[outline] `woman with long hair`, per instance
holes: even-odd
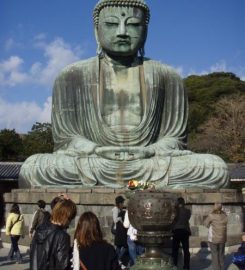
[[[70,237],[66,230],[70,223],[76,216],[76,205],[72,200],[68,199],[64,199],[56,203],[52,210],[50,222],[45,222],[38,227],[31,243],[30,256],[30,270],[70,270],[70,253],[71,249],[70,242]]]
[[[22,263],[22,257],[18,246],[18,242],[21,236],[25,237],[24,236],[24,216],[20,213],[20,209],[18,203],[14,203],[11,208],[10,212],[7,218],[6,225],[6,235],[9,235],[11,240],[11,247],[8,256],[8,260],[12,260],[14,255],[15,253],[17,258],[17,263]]]
[[[103,239],[103,237],[99,221],[97,217],[94,213],[90,212],[84,212],[81,216],[78,222],[75,232],[74,238],[73,265],[75,270],[119,270],[121,269],[118,263],[118,259],[114,247]]]

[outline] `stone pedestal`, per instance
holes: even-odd
[[[92,211],[98,216],[106,239],[113,242],[113,237],[110,231],[112,220],[112,214],[111,209],[113,208],[116,196],[120,195],[127,197],[128,190],[124,189],[115,189],[98,187],[94,188],[46,188],[42,188],[13,190],[11,193],[5,193],[6,213],[8,213],[12,203],[15,202],[19,204],[25,217],[26,237],[20,240],[20,244],[25,245],[29,245],[30,240],[28,236],[28,229],[31,222],[32,215],[37,208],[36,202],[41,199],[46,201],[48,205],[54,197],[61,193],[67,193],[70,198],[77,204],[78,210],[78,215],[71,225],[69,231],[73,234],[76,222],[81,214],[85,211]],[[204,227],[203,222],[204,218],[210,213],[215,202],[220,202],[224,204],[224,209],[228,216],[228,237],[227,246],[231,246],[240,243],[240,238],[241,234],[244,230],[245,195],[233,189],[209,190],[198,189],[182,190],[169,190],[167,189],[163,191],[176,193],[184,198],[188,206],[192,212],[192,216],[190,221],[192,234],[190,241],[190,248],[201,248],[207,240],[207,228]],[[7,242],[10,240],[2,232],[2,239]],[[49,205],[46,210],[50,210]],[[127,206],[127,199],[125,203]]]

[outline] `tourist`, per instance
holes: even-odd
[[[119,265],[117,255],[114,247],[103,239],[101,228],[98,219],[94,213],[90,212],[84,212],[81,216],[78,222],[75,233],[74,237],[73,262],[73,269],[76,270],[82,269],[83,270],[121,270],[121,267]]]
[[[37,227],[43,223],[44,221],[49,220],[50,216],[50,214],[49,212],[45,210],[46,202],[42,200],[38,200],[37,204],[38,206],[38,210],[34,213],[30,228],[29,233],[30,238],[34,237],[33,236],[34,231],[36,231]]]
[[[120,216],[119,218],[119,213],[125,210],[122,208],[124,207],[124,203],[125,199],[121,196],[117,196],[115,199],[115,205],[112,209],[113,224],[112,229],[112,233],[115,234],[116,228],[117,221],[118,222],[122,222],[122,218]]]
[[[129,220],[128,213],[128,211],[126,211],[125,217],[123,225],[124,225],[124,227],[128,229],[127,234],[127,242],[130,259],[130,266],[134,265],[136,262],[136,258],[140,255],[144,253],[144,248],[137,240],[137,231],[131,224]]]
[[[232,259],[232,263],[237,266],[239,270],[244,270],[245,268],[245,234],[243,234],[242,237],[242,241],[240,246],[237,251],[238,252],[235,252]]]
[[[183,249],[184,257],[184,264],[183,269],[190,269],[190,261],[189,242],[189,238],[191,234],[190,226],[189,221],[191,216],[191,212],[190,209],[186,208],[185,205],[185,200],[181,197],[180,196],[177,200],[176,209],[176,214],[175,218],[173,222],[173,235],[172,250],[173,262],[176,267],[178,264],[178,257],[180,244],[180,242]]]
[[[220,203],[216,203],[214,204],[214,208],[213,210],[204,221],[205,226],[209,227],[208,228],[208,240],[211,252],[212,258],[212,264],[213,270],[223,270],[224,268],[224,263],[225,245],[227,238],[227,226],[228,220],[227,216],[223,210],[222,209],[222,204]]]
[[[65,200],[69,200],[69,196],[65,193],[59,193],[58,196],[54,197],[50,203],[50,206],[51,210],[54,208],[57,203],[62,201]]]
[[[127,260],[125,260],[125,256],[127,252],[127,230],[123,225],[124,218],[125,216],[124,203],[125,199],[121,196],[117,196],[115,199],[115,208],[114,206],[112,210],[113,218],[113,228],[115,237],[114,239],[114,243],[116,247],[116,252],[118,256],[119,264],[121,265],[122,269],[126,268],[125,264],[127,264]]]
[[[68,199],[57,202],[52,211],[51,216],[50,223],[44,223],[39,226],[36,231],[33,238],[31,243],[30,256],[30,270],[68,270],[70,267],[70,237],[66,230],[70,223],[76,216],[76,205],[72,200]]]
[[[24,237],[24,216],[21,214],[19,206],[17,203],[14,203],[11,208],[10,212],[7,218],[6,225],[6,235],[10,236],[11,242],[11,247],[7,258],[8,260],[12,260],[14,255],[15,253],[17,258],[17,263],[22,263],[22,258],[18,245],[19,240],[21,236]]]

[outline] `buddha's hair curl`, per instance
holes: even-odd
[[[145,21],[146,25],[148,25],[150,18],[150,10],[146,3],[145,4],[144,0],[101,0],[103,1],[99,1],[95,7],[93,13],[93,18],[95,26],[97,27],[99,23],[99,14],[102,9],[106,7],[135,7],[140,8],[144,11],[145,15]]]

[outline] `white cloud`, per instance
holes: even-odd
[[[38,71],[40,72],[39,76],[39,82],[44,85],[50,85],[54,80],[54,79],[58,74],[60,70],[66,66],[71,63],[79,60],[79,55],[76,54],[77,50],[77,46],[73,51],[69,44],[65,43],[62,38],[58,38],[56,39],[50,43],[47,44],[43,42],[41,47],[44,49],[44,56],[45,56],[47,60],[45,64],[42,68],[42,70],[40,66],[39,67],[41,70]],[[39,45],[40,47],[40,42]]]
[[[211,72],[226,72],[227,70],[227,65],[225,61],[223,60],[220,61],[211,66],[210,69]]]
[[[193,75],[197,75],[201,76],[202,75],[206,75],[215,72],[231,72],[233,73],[243,81],[245,81],[245,65],[243,66],[229,66],[225,60],[221,60],[217,62],[206,68],[207,69],[198,70],[194,68],[189,68],[189,69],[182,66],[173,66],[176,72],[182,77],[187,77]]]
[[[27,88],[34,88],[38,86],[48,86],[50,89],[56,76],[65,66],[80,59],[82,54],[82,50],[80,46],[72,46],[64,41],[62,38],[56,38],[50,42],[47,41],[45,34],[42,33],[34,38],[34,43],[35,49],[41,51],[43,56],[40,60],[33,63],[27,68],[25,59],[17,55],[11,55],[8,59],[0,60],[0,90],[4,89],[4,93],[10,86],[17,92],[19,86],[23,86],[24,83]],[[0,96],[0,129],[7,128],[16,130],[21,133],[29,131],[35,122],[50,122],[52,102],[52,98],[48,97],[45,103],[40,105],[37,101],[29,102],[25,101],[13,103],[14,102],[9,102]],[[9,40],[6,46],[10,48],[13,44],[14,40]],[[37,98],[35,94],[33,94],[33,101]]]
[[[32,125],[36,122],[51,122],[51,97],[48,97],[45,103],[41,106],[34,102],[25,102],[11,103],[4,100],[0,98],[0,129],[6,128],[10,129],[14,129],[20,133],[25,133],[31,130]]]
[[[21,64],[23,63],[23,59],[19,58],[21,57],[16,56],[12,56],[7,60],[3,61],[0,63],[0,67],[3,72],[11,72],[12,70],[16,70],[20,68]]]
[[[9,87],[17,86],[24,83],[27,84],[51,86],[59,72],[66,66],[71,63],[79,60],[82,54],[82,50],[80,46],[72,47],[61,38],[57,38],[50,42],[47,42],[45,34],[42,33],[35,37],[34,40],[36,49],[42,50],[43,54],[43,59],[34,63],[27,69],[23,70],[24,63],[24,59],[16,55],[10,56],[7,60],[3,60],[0,64],[0,86],[11,86]],[[12,43],[9,39],[9,45]]]
[[[17,56],[11,56],[10,58],[4,61],[0,62],[0,85],[9,86],[15,86],[18,84],[28,81],[28,74],[25,73],[21,71],[21,68],[24,61],[23,60],[23,59]]]
[[[48,97],[46,101],[43,105],[43,107],[41,111],[41,114],[39,115],[38,122],[50,122],[51,120],[51,115],[52,101],[52,97],[50,97],[52,96]]]
[[[179,67],[174,67],[178,74],[182,77],[184,76],[184,68],[181,66],[177,66]]]

